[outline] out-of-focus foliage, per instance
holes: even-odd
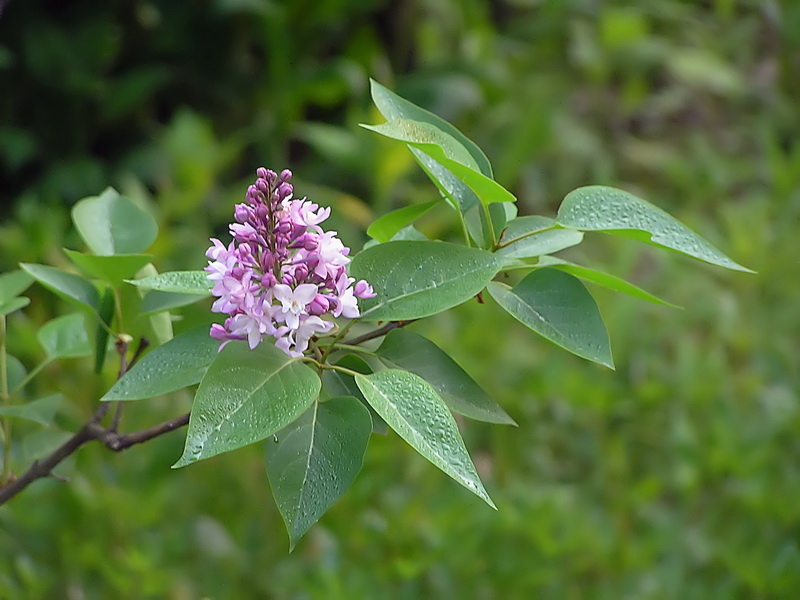
[[[380,122],[369,103],[369,75],[454,123],[487,151],[499,180],[519,196],[522,212],[552,215],[565,193],[590,182],[623,187],[665,208],[760,275],[725,274],[621,240],[589,239],[576,254],[687,308],[679,312],[595,290],[612,336],[616,372],[607,372],[533,339],[510,319],[473,302],[434,320],[435,336],[520,424],[516,429],[465,421],[462,433],[499,512],[490,510],[426,464],[395,436],[373,436],[361,477],[289,556],[278,512],[272,507],[259,449],[246,449],[175,472],[169,469],[180,454],[182,436],[164,437],[119,456],[88,446],[59,470],[70,482],[40,481],[0,511],[0,596],[14,599],[134,597],[185,598],[469,598],[636,599],[792,598],[800,591],[800,371],[799,265],[800,203],[800,4],[789,0],[654,0],[372,1],[42,2],[10,1],[0,17],[0,270],[22,261],[68,265],[59,248],[81,247],[67,217],[74,201],[113,185],[153,210],[163,233],[152,250],[160,270],[201,268],[208,236],[222,228],[257,165],[294,169],[297,192],[334,207],[343,241],[358,247],[373,216],[407,204],[432,200],[436,194],[405,149],[357,127],[358,122]],[[61,392],[66,398],[55,418],[60,430],[71,431],[89,415],[114,378],[96,379],[90,359],[50,364],[35,397]],[[33,289],[32,304],[9,319],[10,351],[28,366],[45,356],[34,330],[64,309],[58,300]],[[126,408],[124,428],[143,427],[186,411],[189,396],[178,394]],[[421,224],[431,235],[455,230],[451,215],[437,207]],[[209,318],[202,305],[184,309],[175,331]],[[52,433],[30,445],[31,458],[59,440]]]

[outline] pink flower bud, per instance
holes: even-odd
[[[359,280],[355,285],[354,292],[356,296],[363,299],[375,297],[377,295],[374,291],[371,285],[370,285],[364,280]]]
[[[286,182],[290,181],[293,175],[291,170],[288,169],[284,169],[280,174],[280,180],[284,182]]]
[[[320,316],[327,313],[330,307],[329,301],[322,295],[318,294],[314,299],[308,306],[308,312],[312,315]]]

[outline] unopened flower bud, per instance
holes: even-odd
[[[267,272],[262,276],[261,281],[262,286],[266,288],[271,288],[275,286],[278,282],[276,276],[271,272]]]
[[[377,295],[374,291],[371,285],[364,280],[359,280],[355,285],[354,290],[354,294],[358,297],[363,299],[375,297]]]
[[[319,316],[327,313],[330,307],[329,301],[322,295],[318,294],[314,299],[308,306],[308,312],[313,315]]]

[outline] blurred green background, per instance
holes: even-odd
[[[566,192],[589,182],[623,187],[665,208],[759,275],[726,272],[624,240],[592,236],[569,256],[620,275],[683,307],[680,312],[596,290],[612,339],[617,371],[609,372],[550,346],[490,304],[471,303],[416,326],[455,356],[519,423],[519,429],[462,421],[468,447],[500,512],[493,512],[392,436],[373,436],[363,471],[354,486],[288,556],[288,540],[269,492],[258,445],[174,472],[169,467],[179,457],[184,437],[178,432],[119,455],[89,445],[57,470],[69,483],[43,479],[0,510],[0,599],[197,598],[327,599],[332,598],[740,599],[788,600],[800,597],[800,310],[800,3],[789,0],[508,0],[326,0],[285,2],[253,0],[76,2],[10,0],[0,18],[0,271],[25,261],[67,265],[61,247],[81,248],[67,217],[72,203],[110,184],[154,208],[163,232],[153,248],[159,270],[202,268],[209,235],[220,234],[258,165],[294,169],[297,193],[334,207],[334,225],[345,242],[360,248],[368,222],[388,209],[430,199],[436,194],[403,147],[356,127],[359,122],[380,122],[367,94],[369,76],[451,121],[487,151],[499,180],[519,197],[521,213],[553,215]],[[95,378],[88,360],[50,366],[29,392],[32,398],[57,390],[69,399],[57,417],[58,431],[75,431],[114,377]],[[30,368],[43,357],[34,330],[68,308],[38,287],[32,305],[10,319],[10,350]],[[123,423],[130,431],[185,412],[191,396],[185,393],[130,405]],[[454,235],[454,219],[443,210],[420,225],[431,237]],[[19,427],[36,453],[54,443],[59,432]],[[186,310],[176,329],[209,316],[205,305]]]

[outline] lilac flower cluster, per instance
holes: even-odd
[[[211,337],[223,342],[220,349],[231,340],[247,340],[252,350],[266,337],[274,337],[276,345],[292,357],[302,356],[313,336],[330,332],[334,324],[321,318],[325,314],[355,318],[360,315],[356,299],[375,297],[372,287],[363,280],[356,283],[346,273],[349,251],[336,236],[336,231],[326,232],[319,226],[330,214],[330,208],[322,208],[310,201],[292,198],[291,171],[285,170],[278,174],[262,167],[257,170],[257,180],[247,189],[246,202],[235,206],[234,217],[237,222],[229,225],[233,240],[227,248],[217,238],[205,254],[210,260],[206,270],[214,286],[212,292],[217,298],[212,307],[212,311],[229,314],[224,325],[214,324],[211,328]]]

